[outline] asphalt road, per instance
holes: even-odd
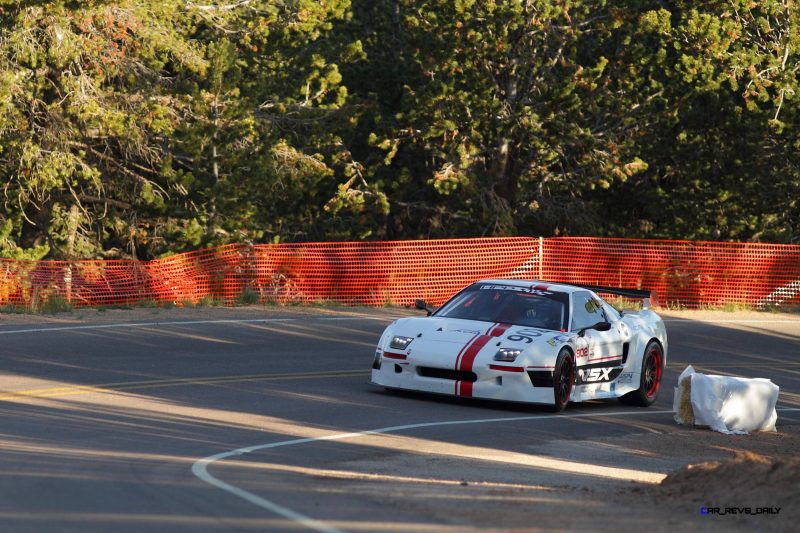
[[[670,343],[669,365],[659,402],[647,409],[630,408],[613,401],[571,405],[563,415],[553,415],[543,408],[390,393],[368,384],[368,371],[379,334],[393,317],[416,313],[402,309],[254,309],[144,310],[75,313],[50,317],[0,315],[0,529],[7,532],[252,531],[474,531],[545,528],[607,530],[646,527],[651,530],[695,527],[691,513],[655,523],[646,506],[619,512],[633,483],[655,483],[667,473],[691,461],[723,456],[744,442],[756,442],[775,450],[796,445],[800,415],[800,400],[800,316],[759,314],[679,314],[666,317]],[[688,363],[705,372],[770,378],[781,387],[779,433],[791,436],[782,440],[770,435],[732,437],[678,427],[669,413],[676,376]]]

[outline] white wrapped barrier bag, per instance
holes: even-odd
[[[777,419],[776,406],[780,388],[768,379],[756,378],[751,379],[698,373],[689,365],[679,377],[673,404],[675,419],[679,424],[705,426],[725,434],[746,434],[753,431],[774,431]]]

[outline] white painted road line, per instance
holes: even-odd
[[[370,435],[394,433],[422,428],[490,423],[575,418],[615,417],[666,414],[673,414],[672,410],[665,411],[631,411],[600,413],[543,415],[467,420],[430,422],[387,427],[366,431],[335,434],[323,437],[295,439],[241,448],[200,459],[193,464],[192,471],[195,476],[211,485],[309,529],[323,533],[346,533],[329,525],[280,505],[272,501],[218,479],[208,472],[208,466],[216,462],[262,450],[299,445],[313,442],[342,440]],[[800,408],[778,408],[777,411],[800,411]]]
[[[146,322],[124,323],[105,324],[74,326],[61,326],[42,328],[31,328],[11,330],[0,330],[0,335],[49,332],[121,328],[138,328],[168,326],[224,324],[273,323],[307,321],[311,320],[332,321],[366,320],[377,321],[390,321],[401,317],[377,317],[359,316],[337,317],[322,317],[308,316],[306,317],[274,318],[258,319],[232,319],[210,320],[184,321]]]

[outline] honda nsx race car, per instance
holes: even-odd
[[[649,406],[657,399],[667,358],[667,336],[663,320],[649,308],[649,291],[557,284],[540,281],[501,280],[483,280],[466,287],[437,310],[430,310],[421,299],[416,307],[427,310],[429,316],[402,318],[389,325],[381,337],[374,356],[371,381],[390,390],[399,389],[458,396],[551,405],[555,411],[562,411],[568,403],[605,398],[617,398],[634,405]],[[619,312],[599,296],[598,292],[643,299],[642,311]]]

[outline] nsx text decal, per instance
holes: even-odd
[[[460,371],[471,372],[473,368],[474,361],[481,349],[490,341],[495,338],[502,336],[512,324],[506,324],[496,323],[491,326],[485,334],[475,336],[467,342],[458,355],[455,369]],[[466,381],[456,381],[455,386],[455,394],[458,395],[471,397],[472,393],[473,383]]]
[[[613,381],[621,373],[622,369],[621,367],[597,367],[591,368],[578,369],[578,378],[576,384],[580,385],[582,384],[601,383]]]
[[[590,382],[603,382],[610,381],[610,374],[613,368],[609,367],[607,368],[596,368],[578,371],[579,377],[579,382],[583,383]]]

